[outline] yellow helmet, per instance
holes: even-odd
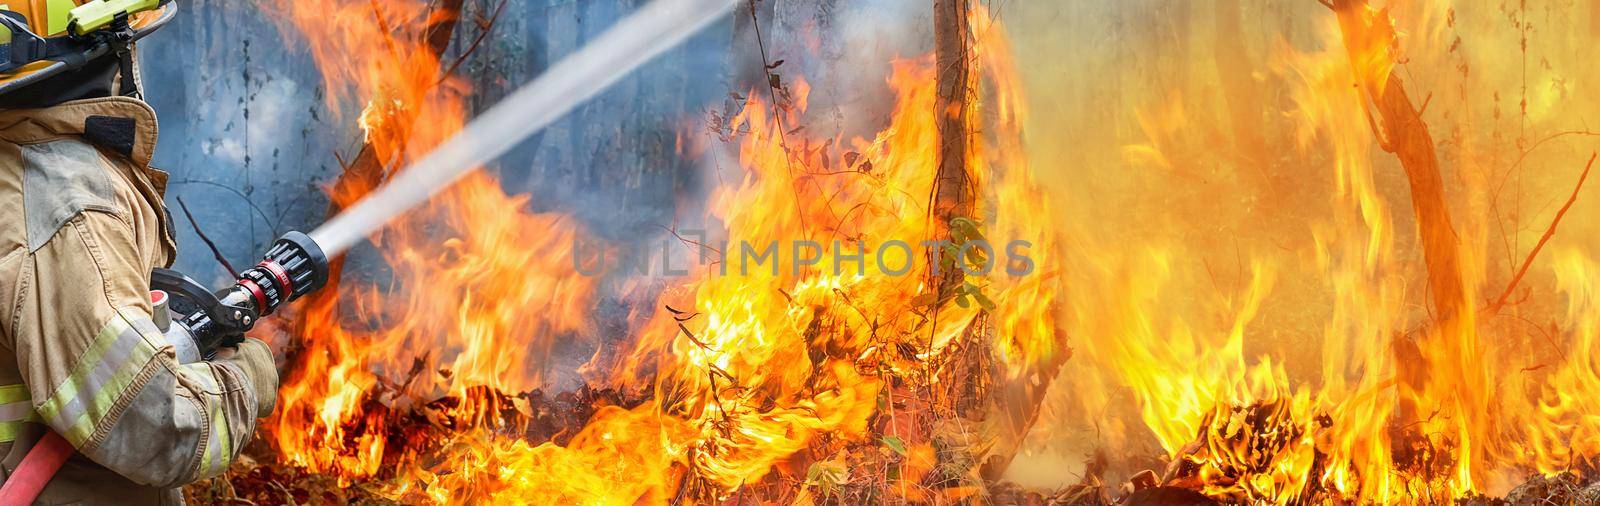
[[[177,7],[169,0],[0,0],[0,96],[73,69],[113,52],[122,52],[132,43],[155,31],[175,17]]]

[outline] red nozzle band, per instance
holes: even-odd
[[[238,279],[239,285],[245,287],[251,294],[257,303],[257,310],[264,313],[268,308],[266,298],[261,287],[254,282],[248,279]]]
[[[287,301],[293,296],[294,288],[292,281],[283,267],[278,262],[268,259],[259,263],[258,266],[264,268],[273,276],[282,288],[284,293],[280,297],[280,301]]]

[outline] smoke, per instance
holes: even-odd
[[[787,50],[779,53],[801,57],[805,77],[813,84],[813,113],[808,119],[808,128],[835,129],[846,136],[869,135],[881,129],[893,102],[893,93],[885,84],[891,69],[891,62],[900,58],[912,58],[931,53],[933,47],[931,2],[924,0],[873,0],[857,2],[828,3],[794,2],[785,3],[779,13],[786,22],[780,25]]]
[[[461,132],[406,169],[381,188],[310,234],[329,255],[338,255],[394,218],[452,183],[468,170],[494,159],[598,93],[641,64],[690,36],[723,14],[729,5],[727,0],[657,0],[622,21],[588,46],[558,63],[541,76],[468,124]]]
[[[553,210],[576,213],[595,236],[631,245],[682,244],[682,250],[670,253],[679,257],[700,255],[701,251],[674,235],[674,231],[706,231],[714,245],[721,223],[707,222],[705,205],[715,187],[734,183],[744,176],[739,161],[737,141],[712,133],[718,120],[737,115],[751,98],[770,108],[767,72],[782,86],[793,92],[802,80],[809,86],[808,107],[796,128],[802,128],[808,136],[833,137],[871,136],[885,127],[895,97],[887,82],[894,60],[927,54],[932,48],[931,3],[920,0],[871,0],[867,1],[759,2],[753,16],[748,4],[739,4],[730,20],[701,35],[706,44],[691,44],[674,54],[710,69],[719,79],[698,79],[687,85],[694,92],[669,121],[656,117],[612,117],[608,121],[619,122],[594,141],[604,147],[631,147],[637,142],[623,137],[663,135],[663,129],[678,139],[678,149],[668,153],[623,149],[622,162],[598,166],[600,184],[548,179],[531,187],[536,194],[547,196]],[[640,172],[631,183],[648,190],[619,195],[616,187],[604,183],[606,172],[626,172],[637,163],[656,168]],[[619,283],[635,290],[640,280],[621,275]],[[611,104],[603,97],[587,109],[608,109]],[[540,150],[543,156],[555,148],[549,135]],[[548,159],[534,162],[535,172],[548,167]],[[653,79],[654,73],[647,66],[640,79]],[[619,196],[631,212],[618,212]],[[672,60],[651,65],[671,68]],[[660,258],[651,258],[650,265],[661,265]],[[591,119],[595,113],[578,114]]]
[[[304,110],[295,106],[311,98],[300,94],[300,85],[295,80],[279,77],[271,77],[259,84],[259,88],[250,98],[250,109],[251,119],[244,135],[219,137],[211,139],[205,144],[204,151],[226,166],[245,167],[254,160],[251,154],[281,152],[285,140],[279,133],[296,130],[292,126],[304,119]],[[199,111],[200,115],[195,121],[205,124],[226,124],[237,112],[227,108],[204,108]]]

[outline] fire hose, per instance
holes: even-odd
[[[479,116],[430,153],[399,172],[396,178],[310,234],[291,232],[277,240],[260,263],[240,274],[232,285],[214,293],[182,273],[158,268],[152,275],[152,290],[165,293],[174,329],[193,339],[173,344],[181,349],[191,345],[197,358],[210,358],[220,349],[238,344],[260,319],[273,314],[284,305],[326,285],[329,255],[337,256],[399,214],[427,200],[473,168],[493,160],[667,50],[676,46],[729,11],[738,0],[655,0],[614,25],[603,34]],[[0,506],[30,504],[76,449],[54,431],[47,431],[0,488]],[[86,5],[83,17],[94,20],[130,14],[167,0],[104,0]]]

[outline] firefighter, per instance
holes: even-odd
[[[277,374],[269,347],[253,338],[206,361],[179,360],[182,336],[164,334],[149,288],[151,270],[172,264],[175,254],[171,222],[162,200],[168,175],[150,167],[158,125],[152,109],[139,98],[134,43],[174,18],[176,6],[163,0],[0,0],[0,242],[0,470],[6,490],[36,486],[38,504],[181,504],[180,485],[223,473],[251,437],[257,419],[270,413],[276,400]],[[38,469],[53,451],[67,461],[58,471]],[[0,491],[0,505],[30,499]]]

